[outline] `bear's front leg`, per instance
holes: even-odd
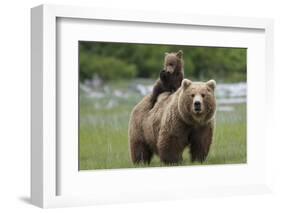
[[[163,85],[163,81],[162,83],[160,79],[158,79],[155,84],[153,88],[153,89],[150,100],[151,104],[151,107],[152,109],[157,101],[158,96],[165,91],[165,89]]]
[[[212,124],[208,124],[208,125],[200,127],[193,128],[190,133],[189,138],[190,150],[191,158],[192,162],[197,161],[201,162],[201,163],[205,161],[207,156],[208,155],[210,146],[212,142],[213,136],[213,126]]]
[[[167,74],[166,70],[163,70],[161,71],[159,76],[161,81],[166,82],[167,81],[168,73]]]
[[[177,164],[182,162],[182,156],[184,148],[184,146],[179,143],[178,142],[177,137],[173,136],[169,136],[167,137],[159,137],[159,141],[157,144],[158,153],[161,161],[162,162],[166,164]]]

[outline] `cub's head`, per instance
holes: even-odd
[[[173,53],[165,53],[164,66],[164,70],[169,73],[179,72],[183,70],[183,51],[181,50],[177,51],[179,52]]]
[[[181,90],[179,96],[179,101],[178,105],[180,114],[183,119],[187,122],[195,122],[199,124],[203,124],[207,122],[213,118],[215,114],[216,108],[216,100],[214,92],[215,92],[216,82],[212,80],[205,82],[193,82],[187,79],[183,79],[181,86]]]

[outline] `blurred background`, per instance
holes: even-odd
[[[185,78],[195,81],[206,81],[212,79],[217,80],[216,96],[218,105],[217,112],[217,126],[215,136],[215,141],[205,164],[246,163],[246,95],[247,89],[246,85],[247,49],[241,48],[202,47],[171,45],[137,44],[121,43],[92,42],[79,41],[79,70],[80,92],[80,139],[79,164],[81,170],[87,169],[125,168],[134,167],[129,159],[127,130],[130,113],[133,108],[143,97],[152,91],[153,85],[163,67],[165,52],[176,52],[183,49],[185,66],[184,65]],[[190,165],[188,150],[184,155],[184,165]],[[159,159],[155,156],[151,166],[161,166]]]
[[[213,78],[220,82],[233,82],[246,81],[246,49],[242,48],[219,48],[166,45],[131,44],[124,43],[80,42],[79,44],[80,56],[80,82],[91,79],[95,76],[99,76],[103,80],[113,80],[139,78],[156,78],[163,67],[164,52],[175,52],[181,49],[184,53],[185,69],[185,77],[198,80],[203,80]]]

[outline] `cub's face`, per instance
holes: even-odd
[[[190,118],[200,123],[205,122],[211,119],[214,115],[216,108],[216,101],[214,93],[215,91],[216,82],[213,80],[206,82],[191,82],[190,80],[184,79],[182,82],[181,90],[182,89],[179,100],[179,106],[181,113],[186,119],[190,120]]]
[[[164,66],[164,70],[169,73],[174,73],[176,70],[181,71],[183,64],[183,59],[182,61],[183,56],[183,52],[181,50],[176,53],[165,53]]]

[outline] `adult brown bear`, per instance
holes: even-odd
[[[129,141],[132,163],[150,163],[152,157],[154,153],[159,155],[161,161],[167,164],[182,162],[182,155],[185,148],[189,146],[192,161],[198,161],[203,162],[207,156],[213,139],[216,105],[215,95],[214,94],[216,82],[213,80],[206,82],[192,82],[184,78],[180,87],[175,93],[171,94],[167,92],[163,93],[159,96],[157,101],[152,109],[150,107],[150,95],[146,96],[133,109],[129,123]]]

